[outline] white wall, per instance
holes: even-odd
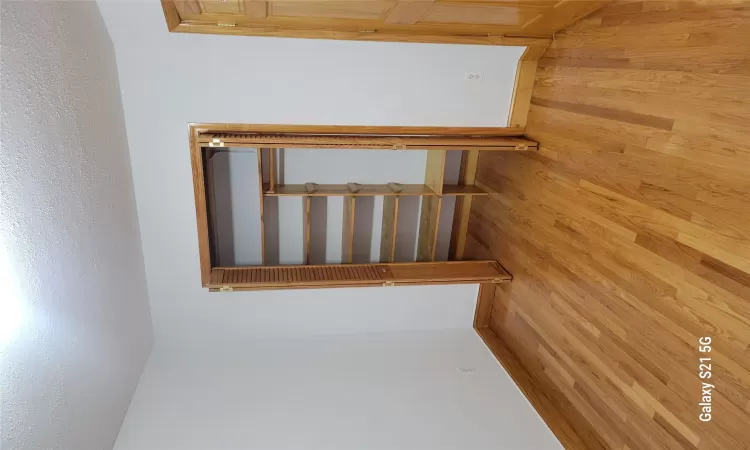
[[[183,351],[154,350],[117,441],[116,450],[295,450],[435,450],[446,449],[501,450],[542,450],[562,448],[546,425],[471,329],[434,331],[364,334],[267,341],[218,348],[212,345]],[[473,375],[460,375],[456,368],[473,368]]]
[[[373,309],[384,295],[408,303],[423,297],[434,297],[432,307],[410,318],[426,328],[442,326],[465,327],[472,311],[476,287],[423,288],[415,300],[410,289],[395,288],[370,294],[352,290],[215,294],[200,287],[194,203],[188,147],[187,124],[193,122],[384,125],[502,126],[506,124],[516,62],[523,48],[285,39],[167,33],[160,4],[104,1],[99,4],[115,45],[129,142],[140,225],[157,343],[193,338],[210,339],[218,333],[241,337],[255,332],[247,322],[258,316],[267,317],[264,329],[295,332],[289,323],[306,322],[306,329],[327,332],[325,317],[338,314],[353,296],[362,296],[359,304]],[[285,306],[295,301],[292,297],[313,302],[337,299],[326,304],[333,309],[317,309],[311,318],[299,317]],[[484,72],[483,84],[467,84],[464,80],[465,71]],[[465,310],[454,316],[454,306],[459,305]],[[393,328],[395,322],[382,322],[384,327]]]
[[[145,277],[118,80],[112,44],[96,4],[89,2],[2,2],[2,80],[0,174],[0,388],[2,399],[1,447],[5,450],[54,449],[99,450],[112,447],[150,349],[152,337]]]

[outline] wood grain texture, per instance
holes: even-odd
[[[274,193],[276,189],[277,183],[277,172],[278,174],[277,158],[276,157],[278,149],[274,148],[267,149],[269,157],[269,181],[268,188],[267,192]]]
[[[546,46],[556,31],[590,13],[601,5],[604,1],[570,0],[458,1],[408,0],[288,1],[284,0],[162,0],[170,31],[196,33],[382,41],[471,44],[529,46]]]
[[[358,196],[394,196],[399,195],[410,196],[439,195],[424,184],[399,184],[400,191],[394,191],[389,184],[356,184],[356,192],[352,190],[350,184],[315,184],[315,192],[309,192],[305,185],[297,184],[285,184],[276,186],[275,192],[266,192],[265,196]],[[463,195],[478,195],[482,193],[474,192],[466,191]],[[463,194],[457,191],[456,195],[461,195]]]
[[[479,287],[477,299],[477,303],[475,312],[474,327],[476,329],[489,327],[495,292],[495,284],[491,283],[482,283]]]
[[[353,134],[341,135],[328,135],[285,133],[201,133],[200,143],[205,146],[220,147],[270,147],[314,149],[320,148],[367,149],[420,150],[451,150],[474,149],[501,151],[524,151],[528,149],[537,147],[537,143],[521,137],[483,136],[401,136]]]
[[[508,123],[509,126],[521,128],[525,128],[530,107],[533,87],[539,61],[545,52],[547,48],[540,46],[528,47],[521,56],[517,64]]]
[[[440,34],[440,28],[426,29],[419,33],[413,33],[409,31],[392,31],[364,29],[360,30],[295,29],[291,28],[287,29],[267,26],[249,26],[239,25],[227,26],[217,25],[222,18],[218,17],[215,23],[211,23],[200,21],[183,21],[170,32],[246,36],[277,37],[309,39],[348,40],[394,42],[429,43],[477,45],[520,46],[548,46],[552,38],[546,37],[536,37],[470,34],[462,34],[450,35]],[[467,29],[476,28],[467,25]]]
[[[244,14],[248,17],[252,19],[264,19],[267,17],[268,3],[267,1],[255,0],[243,0],[244,10]]]
[[[417,261],[434,261],[436,253],[440,213],[442,201],[442,197],[422,197],[417,248]],[[446,158],[446,152],[443,150],[431,150],[427,152],[425,175],[425,185],[438,194],[442,195],[443,184]]]
[[[399,2],[392,8],[388,12],[384,20],[384,23],[391,24],[415,24],[427,13],[434,2],[434,0],[423,0],[419,1]]]
[[[446,157],[446,151],[442,150],[431,150],[427,152],[425,172],[425,185],[438,194],[442,194]]]
[[[456,198],[453,221],[449,246],[449,259],[454,260],[462,260],[464,254],[472,201],[472,197],[461,196]],[[460,189],[472,188],[477,189],[487,195],[486,191],[474,186],[476,177],[477,167],[479,156],[479,151],[475,150],[468,150],[462,152],[461,164],[459,170],[459,176],[458,181]],[[451,189],[449,186],[443,186],[443,193],[447,195]]]
[[[180,14],[174,1],[170,0],[161,0],[161,4],[167,25],[167,30],[172,31],[174,30],[179,26],[181,22]]]
[[[198,143],[198,133],[197,129],[191,127],[189,131],[190,153],[196,211],[196,216],[200,266],[201,282],[204,287],[208,286],[210,280],[212,263],[211,258],[210,231],[208,213],[210,206],[207,206],[206,187],[206,176],[204,173],[204,153],[201,147]]]
[[[417,261],[424,262],[434,261],[436,253],[440,213],[442,202],[442,198],[437,196],[426,196],[421,199],[420,219],[418,232],[417,255]]]
[[[282,266],[264,267],[260,266],[242,267],[217,267],[212,270],[209,288],[213,291],[223,289],[232,290],[284,289],[375,286],[483,283],[500,284],[509,282],[512,277],[495,261],[454,261],[452,262],[411,263],[318,265],[298,266]]]
[[[283,124],[252,124],[230,123],[190,123],[188,127],[196,129],[199,134],[214,133],[263,133],[276,134],[280,133],[301,134],[336,135],[367,134],[394,136],[481,136],[496,137],[501,136],[520,137],[524,136],[524,128],[499,127],[447,127],[413,126],[364,126],[342,125],[305,125]]]
[[[514,275],[513,283],[497,288],[489,326],[480,333],[566,448],[627,449],[750,449],[750,181],[750,34],[750,5],[745,3],[648,1],[613,3],[558,34],[538,66],[527,124],[528,137],[541,143],[537,153],[481,153],[477,181],[494,193],[473,199],[466,257],[496,259]],[[701,380],[698,375],[698,338],[712,336],[712,422],[700,422]]]
[[[345,184],[315,184],[312,190],[308,184],[292,184],[276,185],[275,190],[271,193],[270,188],[263,194],[268,197],[287,196],[310,196],[314,197],[321,196],[434,196],[441,195],[426,185],[420,184],[398,184],[394,183],[382,184],[370,184],[349,183]],[[442,185],[442,195],[462,197],[466,196],[489,195],[486,191],[476,186],[466,185]]]

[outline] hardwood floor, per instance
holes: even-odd
[[[497,259],[515,276],[512,283],[497,287],[488,327],[479,331],[567,448],[656,449],[750,449],[750,5],[744,3],[649,1],[616,2],[560,33],[539,64],[528,122],[528,135],[541,143],[538,153],[484,152],[479,162],[478,182],[497,192],[489,197],[473,199],[466,256]],[[701,382],[711,384],[711,421],[700,421],[704,391]],[[712,378],[699,379],[699,357],[711,357]],[[711,353],[699,353],[699,337],[712,337]]]

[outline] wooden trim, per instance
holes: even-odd
[[[535,46],[527,48],[518,61],[513,90],[512,99],[508,123],[509,127],[518,128],[525,128],[530,107],[535,77],[539,61],[547,49],[547,46]]]
[[[176,31],[176,30],[181,23],[181,19],[180,15],[178,11],[174,0],[161,0],[161,3],[166,21],[167,27],[170,32]]]
[[[498,362],[505,370],[563,446],[567,449],[576,449],[587,448],[585,444],[578,438],[576,433],[562,414],[554,399],[549,397],[535,382],[516,355],[512,352],[490,326],[475,328],[476,332],[495,357]]]
[[[194,123],[189,125],[189,136],[195,200],[201,280],[202,286],[207,286],[216,263],[211,253],[212,243],[217,240],[211,237],[206,189],[204,151],[226,150],[227,146],[235,143],[208,141],[208,137],[217,134],[242,134],[239,139],[244,142],[248,134],[283,134],[300,139],[300,146],[307,147],[304,140],[312,135],[317,139],[345,139],[352,136],[341,136],[342,132],[355,134],[354,138],[362,141],[383,139],[390,144],[402,142],[417,142],[423,150],[427,142],[450,142],[452,147],[466,147],[476,150],[483,147],[471,147],[481,140],[494,146],[507,142],[527,142],[535,146],[535,142],[516,136],[508,136],[509,133],[518,133],[519,129],[496,128],[406,127],[365,127],[349,126],[201,124]],[[270,169],[276,176],[269,174],[268,189],[264,191],[263,196],[294,195],[309,197],[320,195],[341,195],[345,197],[345,221],[342,240],[342,261],[348,263],[353,261],[354,220],[356,196],[373,195],[393,196],[410,195],[423,196],[418,243],[418,260],[428,262],[434,260],[437,244],[438,223],[443,194],[464,197],[488,194],[482,187],[467,185],[443,186],[445,150],[431,148],[428,152],[428,166],[425,172],[425,185],[402,185],[394,183],[383,185],[287,185],[271,183],[271,178],[282,182],[283,171],[275,172],[283,162],[283,153],[276,154],[280,141],[276,140],[272,145],[264,145],[254,142],[245,146],[270,150]],[[264,200],[261,205],[262,262],[267,262],[266,223],[266,210]],[[259,171],[264,172],[263,150],[260,150]],[[305,251],[305,262],[309,262],[309,251]],[[261,179],[262,189],[266,188],[265,179]],[[482,135],[472,134],[478,132],[486,133]],[[309,246],[309,236],[305,245]],[[273,185],[275,192],[270,192]]]
[[[189,123],[190,128],[196,128],[199,134],[214,133],[233,133],[304,134],[327,135],[358,135],[415,136],[451,136],[522,137],[524,133],[524,128],[494,127],[414,127],[392,126],[364,126],[330,125],[254,124],[224,123]]]
[[[398,222],[399,196],[386,196],[383,200],[383,211],[381,233],[380,262],[390,263],[394,262],[396,246],[396,237]]]
[[[436,196],[455,196],[459,197],[470,196],[485,196],[489,193],[480,187],[471,185],[444,185],[439,189],[440,193],[423,184],[398,184],[394,183],[382,184],[360,184],[356,183],[338,184],[321,184],[308,183],[304,184],[295,184],[277,185],[274,192],[267,190],[263,195],[267,197],[273,197],[296,196],[303,197],[307,196],[316,197],[341,196]]]
[[[449,251],[449,258],[455,260],[459,260],[463,259],[470,215],[471,206],[473,201],[471,196],[460,196],[456,199]],[[458,184],[467,187],[473,187],[487,196],[487,191],[474,186],[476,178],[476,173],[480,154],[478,150],[467,150],[462,153],[462,157],[459,175]]]
[[[474,323],[474,329],[478,328],[489,327],[494,298],[496,287],[494,283],[482,283],[479,287]]]
[[[315,197],[338,196],[436,196],[440,195],[455,196],[480,196],[489,195],[486,191],[476,186],[454,185],[445,185],[441,187],[442,194],[436,192],[425,184],[364,184],[346,183],[348,184],[314,184],[314,190],[310,190],[308,185],[297,184],[289,185],[277,185],[274,192],[266,191],[263,195],[269,197],[292,196],[310,196]],[[393,189],[393,185],[398,186],[399,191]],[[356,184],[356,190],[351,188]]]
[[[425,185],[417,184],[401,184],[402,192],[393,192],[387,184],[356,184],[356,190],[352,190],[353,183],[346,184],[315,184],[315,192],[307,192],[305,186],[297,184],[287,185],[277,185],[275,193],[266,192],[265,196],[302,196],[306,195],[315,196],[391,196],[402,195],[411,196],[438,195]]]
[[[211,149],[207,149],[203,159],[205,168],[205,187],[207,198],[207,204],[210,238],[212,243],[219,243],[219,236],[217,223],[216,200],[215,190],[214,169],[215,159],[214,161],[215,152]],[[218,252],[215,246],[211,246],[211,260],[219,263]]]
[[[353,261],[354,235],[356,204],[356,197],[352,196],[344,197],[344,209],[342,235],[342,264],[351,264]]]
[[[278,168],[276,164],[276,158],[277,148],[268,148],[269,158],[269,187],[267,192],[274,193],[276,188],[277,183],[276,178]]]
[[[442,194],[445,198],[445,196],[455,196],[460,198],[464,197],[483,196],[488,196],[489,193],[477,186],[469,185],[458,185],[444,185]]]
[[[371,30],[365,32],[316,29],[301,29],[257,26],[220,26],[214,23],[199,21],[184,21],[169,31],[173,32],[253,36],[278,37],[313,39],[353,40],[370,41],[429,43],[481,45],[518,46],[548,46],[551,42],[551,38],[545,37],[466,35],[444,35],[405,33],[401,33],[393,31]]]
[[[204,287],[207,287],[210,281],[211,271],[211,250],[209,238],[209,223],[206,199],[206,189],[205,182],[203,152],[201,147],[198,143],[198,132],[196,128],[190,127],[189,130],[190,152],[196,210],[196,215],[200,266],[201,282]]]
[[[513,278],[495,261],[459,261],[451,262],[365,264],[309,265],[279,266],[219,267],[213,269],[209,288],[213,290],[244,290],[267,289],[383,286],[404,285],[444,284],[503,283],[508,282]]]
[[[500,151],[524,151],[532,147],[539,146],[537,142],[520,137],[486,136],[477,135],[469,136],[419,136],[413,135],[407,136],[364,134],[360,133],[341,135],[300,134],[298,133],[201,133],[200,142],[203,146],[217,147],[267,147],[300,148],[309,149],[320,148],[367,149],[420,150],[453,150],[476,149]]]

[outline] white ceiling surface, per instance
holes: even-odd
[[[188,147],[187,123],[196,122],[383,125],[503,126],[507,120],[516,62],[524,48],[511,47],[430,45],[418,44],[263,38],[168,33],[159,3],[102,1],[99,5],[115,47],[121,87],[155,334],[157,344],[179,343],[186,339],[238,338],[268,334],[317,333],[468,327],[472,318],[477,286],[381,288],[260,292],[210,293],[200,286],[194,202]],[[480,85],[464,82],[465,71],[482,72],[485,79]]]
[[[114,450],[254,450],[457,450],[547,450],[563,448],[472,329],[326,336],[286,340],[275,340],[219,347],[205,346],[177,352],[156,349],[145,370]],[[459,374],[458,368],[474,370],[474,374]]]

